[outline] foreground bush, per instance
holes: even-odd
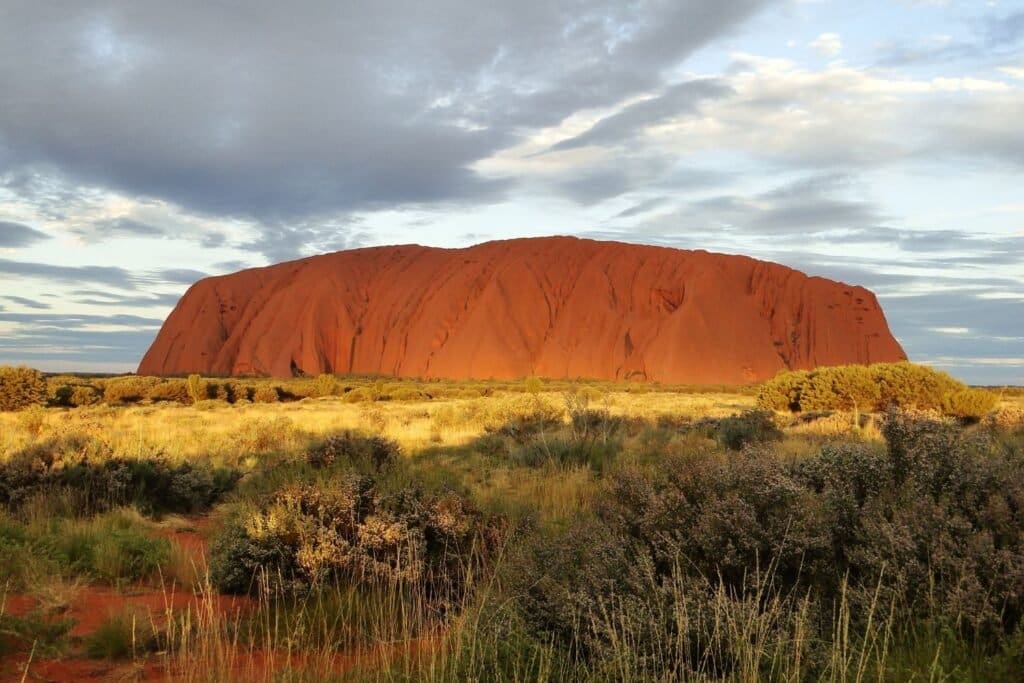
[[[453,491],[429,493],[414,485],[392,491],[383,490],[373,477],[349,472],[324,483],[286,485],[256,510],[241,516],[225,529],[211,547],[210,578],[220,591],[228,593],[254,592],[259,578],[278,583],[289,592],[303,592],[330,582],[369,586],[381,584],[413,587],[431,600],[456,601],[464,597],[469,583],[496,542],[500,530],[465,498]]]
[[[969,422],[977,422],[994,409],[998,401],[997,396],[989,391],[978,389],[963,389],[946,395],[943,399],[943,412],[947,415]]]
[[[401,452],[399,445],[380,436],[363,436],[351,431],[347,431],[331,436],[307,450],[307,462],[317,468],[330,467],[339,463],[355,467],[363,471],[380,471],[395,463]]]
[[[751,646],[742,629],[757,629],[760,656],[776,647],[791,649],[798,634],[806,674],[814,676],[827,668],[837,624],[845,623],[853,641],[867,636],[872,623],[895,629],[905,624],[932,623],[970,640],[994,647],[1023,627],[1024,597],[1024,455],[1019,448],[996,449],[981,435],[964,433],[958,426],[891,412],[885,423],[886,450],[863,444],[834,445],[795,465],[764,450],[747,449],[738,455],[669,458],[652,474],[630,468],[611,473],[592,520],[582,521],[556,537],[539,536],[507,573],[515,589],[518,613],[537,642],[551,642],[594,668],[628,666],[642,678],[675,679],[700,673],[724,676],[748,666]]]
[[[716,433],[716,438],[719,444],[729,450],[739,450],[750,445],[782,440],[783,434],[774,421],[774,414],[768,411],[747,411],[738,416],[724,418],[718,421]]]
[[[110,379],[104,384],[104,400],[107,404],[114,405],[133,404],[141,401],[148,396],[149,392],[163,382],[158,378],[133,376]]]
[[[784,371],[758,388],[757,407],[763,410],[788,410],[792,412],[841,410],[883,411],[891,406],[919,410],[941,410],[950,415],[967,419],[978,419],[994,407],[997,400],[990,392],[970,389],[947,374],[924,366],[903,362],[868,366],[852,365],[819,368],[813,371]]]
[[[46,404],[48,392],[47,383],[40,372],[31,368],[19,367],[0,366],[0,411],[13,411],[20,410],[33,406]]]
[[[66,438],[53,438],[15,453],[0,466],[0,505],[10,510],[18,510],[26,504],[41,497],[66,495],[75,501],[72,514],[84,515],[132,504],[145,512],[160,513],[168,512],[189,513],[207,509],[233,488],[239,476],[237,471],[193,464],[188,462],[172,463],[164,458],[130,459],[115,457],[103,446],[77,436]]]

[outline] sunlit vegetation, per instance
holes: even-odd
[[[648,680],[798,681],[1015,680],[1024,663],[1024,395],[1011,390],[973,391],[941,375],[904,365],[786,374],[764,385],[739,390],[527,379],[517,382],[441,382],[324,376],[291,380],[41,377],[46,390],[0,416],[0,679],[28,677],[49,661],[82,661],[189,681]]]

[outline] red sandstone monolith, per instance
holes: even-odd
[[[427,378],[518,378],[528,376],[643,380],[670,383],[746,383],[772,378],[780,369],[807,369],[822,365],[900,361],[907,357],[891,333],[875,295],[866,289],[806,275],[787,267],[740,256],[562,237],[494,241],[461,250],[400,246],[348,250],[202,280],[193,285],[176,306],[138,368],[140,375],[275,375],[334,373],[381,374]]]

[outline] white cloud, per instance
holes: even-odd
[[[840,35],[836,33],[822,33],[813,41],[808,45],[824,57],[835,57],[843,50],[843,44]]]

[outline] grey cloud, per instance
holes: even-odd
[[[613,216],[613,218],[627,218],[647,213],[656,209],[668,203],[668,199],[664,197],[657,197],[648,199],[635,204],[621,211]]]
[[[128,307],[148,307],[152,306],[169,307],[176,305],[180,298],[180,294],[159,294],[139,296],[123,296],[113,293],[98,291],[81,290],[72,294],[71,302],[78,304],[121,308]]]
[[[896,67],[970,59],[998,60],[1013,55],[1024,36],[1024,10],[1002,16],[987,16],[967,23],[972,29],[969,37],[945,42],[910,42],[887,44],[880,47],[878,64],[888,67]]]
[[[5,259],[0,259],[0,278],[6,276],[38,278],[67,283],[87,283],[107,285],[127,289],[135,289],[135,278],[130,272],[122,268],[106,266],[83,266],[79,267],[55,265],[31,262],[24,262]]]
[[[245,261],[237,260],[227,261],[219,262],[213,265],[214,271],[218,273],[232,273],[253,267],[251,264]]]
[[[190,285],[208,276],[206,272],[189,269],[165,269],[153,273],[152,276],[159,281],[167,283],[186,285]]]
[[[631,104],[622,110],[599,121],[586,131],[574,137],[560,142],[551,147],[550,151],[559,151],[594,145],[616,145],[626,143],[645,128],[659,124],[683,115],[696,113],[701,102],[707,99],[722,97],[731,93],[732,89],[717,79],[702,79],[672,85],[660,95]]]
[[[268,225],[266,240],[273,244],[277,225],[307,217],[401,205],[496,201],[509,189],[511,180],[481,176],[471,165],[516,141],[525,128],[554,124],[582,107],[607,106],[660,85],[658,74],[743,21],[774,0],[647,0],[626,4],[613,0],[526,0],[486,8],[453,0],[430,4],[407,0],[355,5],[330,2],[304,3],[301,9],[267,0],[247,4],[245,13],[217,3],[111,2],[53,5],[17,0],[7,4],[0,30],[0,76],[7,106],[0,108],[0,157],[9,172],[29,169],[131,194],[174,201],[192,211],[253,218]],[[270,243],[264,254],[288,250]]]
[[[120,218],[98,221],[87,228],[79,227],[71,230],[88,241],[99,241],[115,237],[165,237],[165,231],[161,228],[129,218],[120,217]]]
[[[24,307],[39,310],[46,310],[52,308],[50,304],[19,296],[5,296],[1,298]]]
[[[360,229],[360,221],[350,218],[329,220],[325,219],[321,222],[313,220],[286,224],[278,223],[262,225],[258,239],[248,247],[262,254],[272,263],[296,259],[312,253],[361,247],[370,236]]]
[[[125,363],[126,359],[141,358],[157,334],[157,328],[142,330],[126,330],[114,332],[102,332],[46,327],[0,337],[0,358],[15,359],[19,362],[40,363],[51,361],[66,361],[72,368],[76,362],[92,364],[98,362]]]
[[[680,195],[686,192],[727,184],[731,178],[722,173],[710,170],[679,167],[671,157],[654,153],[631,156],[623,153],[608,161],[592,164],[583,169],[573,169],[563,174],[553,184],[560,194],[584,205],[589,205],[626,194],[641,191],[671,192]]]
[[[875,225],[883,219],[873,204],[836,195],[847,183],[845,176],[826,175],[808,177],[782,185],[770,191],[751,196],[730,194],[719,195],[692,201],[683,207],[676,216],[664,219],[669,223],[675,222],[693,229],[717,228],[749,233],[805,235],[837,229],[858,229]]]
[[[49,239],[49,235],[37,230],[19,223],[4,221],[0,221],[0,248],[15,248],[27,246],[43,240]]]
[[[991,47],[1016,45],[1024,39],[1024,11],[1019,11],[1003,17],[990,19],[987,23],[985,35],[987,44]]]
[[[217,232],[211,232],[205,234],[200,241],[201,246],[205,248],[217,248],[225,245],[227,238],[223,233]]]
[[[163,320],[127,314],[117,314],[105,316],[78,314],[28,314],[5,312],[0,312],[0,321],[23,323],[33,327],[39,327],[48,324],[64,330],[74,330],[93,325],[111,325],[144,328],[158,327],[163,324]]]

